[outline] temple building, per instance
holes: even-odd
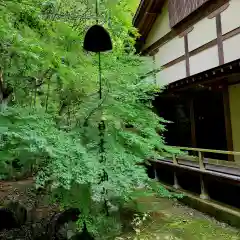
[[[165,135],[166,141],[169,145],[175,146],[216,150],[223,150],[240,152],[240,14],[240,0],[141,0],[133,21],[135,27],[139,29],[140,37],[136,46],[141,55],[150,56],[153,63],[153,70],[145,74],[146,79],[155,83],[164,89],[153,104],[161,116],[172,122],[168,124]],[[240,155],[226,155],[212,152],[208,152],[204,155],[212,159],[219,159],[240,162]]]

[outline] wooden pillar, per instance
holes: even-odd
[[[223,47],[222,30],[222,26],[221,15],[220,13],[216,15],[216,22],[217,38],[218,53],[219,59],[219,65],[225,64],[224,63],[224,54]]]
[[[206,182],[204,178],[204,175],[202,174],[200,174],[200,179],[201,191],[200,198],[203,199],[209,199],[208,193],[207,190]],[[204,162],[203,153],[199,151],[198,153],[199,157],[199,166],[200,170],[205,171],[205,167]]]
[[[179,184],[176,171],[174,171],[174,183],[173,187],[176,189],[180,189],[181,188]]]
[[[180,187],[177,176],[176,169],[175,167],[174,172],[174,183],[173,187],[176,189],[180,189]],[[178,165],[178,162],[176,158],[176,155],[173,155],[173,163],[174,165]]]
[[[154,79],[154,84],[158,83],[157,82],[156,69],[156,62],[155,55],[152,56],[153,60],[153,65]]]
[[[191,98],[189,102],[190,119],[191,129],[191,147],[195,148],[197,147],[196,134],[196,125],[195,121],[194,104],[194,100],[192,96],[191,97]],[[189,151],[190,155],[196,156],[196,152]]]
[[[158,177],[156,167],[157,169],[156,164],[154,164],[154,170],[155,180],[159,181],[159,178]]]
[[[209,198],[209,195],[208,194],[206,182],[203,175],[201,173],[200,177],[201,191],[200,198],[206,200],[210,199]]]
[[[205,170],[205,168],[203,160],[203,153],[199,151],[198,153],[199,161],[199,166],[200,170]]]
[[[229,151],[233,151],[233,147],[232,132],[231,118],[230,113],[229,95],[228,86],[226,85],[224,85],[223,90],[223,100],[224,110],[225,126],[226,134],[227,146],[227,150]],[[234,156],[232,155],[228,155],[228,160],[230,161],[234,161]]]
[[[189,53],[189,49],[188,44],[189,46],[188,41],[188,35],[186,35],[188,34],[184,35],[184,41],[185,53],[185,57],[186,71],[186,75],[187,77],[190,76],[190,60],[189,60],[190,58]]]

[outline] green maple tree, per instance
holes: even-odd
[[[30,173],[35,173],[37,186],[50,186],[52,192],[64,207],[79,207],[91,230],[98,234],[100,228],[112,232],[113,226],[117,226],[115,216],[107,217],[100,210],[105,197],[110,205],[130,199],[136,187],[149,182],[145,169],[137,164],[150,157],[156,158],[170,150],[165,144],[163,137],[156,133],[164,131],[164,120],[152,111],[152,100],[157,92],[157,86],[141,80],[141,76],[151,67],[148,60],[135,54],[134,45],[139,32],[132,26],[132,18],[137,6],[137,1],[101,1],[99,22],[109,31],[113,42],[113,51],[102,54],[103,101],[99,101],[98,64],[98,57],[94,54],[84,52],[82,46],[85,33],[88,28],[95,23],[94,1],[75,1],[51,0],[47,1],[33,0],[3,0],[0,4],[0,57],[0,62],[2,78],[0,123],[1,149],[0,156],[1,173],[3,178],[9,177],[9,166],[15,162],[19,162],[19,169],[14,173],[23,176]],[[106,163],[99,163],[99,134],[98,125],[102,116],[105,120],[106,127],[104,142]],[[108,181],[99,183],[99,176],[103,168],[108,174]],[[103,188],[107,190],[107,195],[103,197],[102,192]],[[101,226],[94,230],[94,226]],[[163,194],[168,194],[162,189]]]

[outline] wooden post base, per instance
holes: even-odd
[[[208,200],[209,198],[208,191],[207,193],[206,183],[205,185],[206,181],[205,183],[204,178],[201,174],[200,178],[201,190],[200,198],[204,200]]]

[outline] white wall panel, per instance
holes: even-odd
[[[159,52],[155,55],[156,67],[159,67],[181,56],[185,54],[184,42],[184,38],[175,37],[175,38],[165,44],[159,48]]]
[[[240,0],[231,0],[230,2],[230,6],[224,11],[221,13],[222,25],[222,30],[223,34],[224,34],[240,26]]]
[[[190,58],[190,74],[193,75],[200,72],[213,68],[219,65],[218,53],[218,49],[217,46],[214,46],[214,47],[207,49],[191,57]]]
[[[224,56],[225,63],[233,61],[240,58],[240,34],[226,40],[223,42]],[[240,14],[239,17],[240,19]]]
[[[163,70],[156,74],[156,83],[161,87],[173,82],[181,79],[186,77],[186,74],[185,61],[182,61],[168,68],[163,69]]]
[[[211,19],[205,18],[203,19],[194,25],[194,29],[188,34],[188,37],[189,51],[191,51],[213,40],[217,38],[216,23],[216,22],[215,18]]]

